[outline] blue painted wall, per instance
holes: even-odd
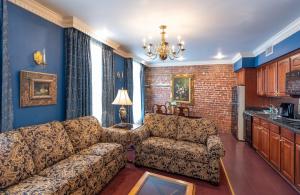
[[[234,64],[234,70],[237,71],[242,68],[250,68],[255,66],[255,58],[253,57],[246,57],[242,58],[238,61],[235,63]]]
[[[287,54],[294,51],[298,49],[300,49],[300,31],[297,32],[281,42],[274,46],[273,50],[273,54],[269,56],[265,56],[265,52],[262,53],[255,57],[251,58],[243,58],[238,61],[234,64],[234,71],[237,71],[242,68],[257,67],[270,61]]]
[[[62,28],[39,17],[13,4],[9,3],[8,7],[9,17],[9,51],[10,61],[12,68],[13,103],[14,109],[14,126],[15,128],[28,125],[43,123],[55,120],[65,120],[65,104],[64,99],[65,95],[64,68],[64,37],[63,28]],[[57,99],[57,103],[56,105],[21,108],[19,104],[20,92],[19,94],[20,86],[19,74],[21,70],[51,73],[56,74],[58,79]],[[34,64],[33,57],[33,52],[36,50],[42,50],[44,47],[46,50],[48,66],[44,69]]]
[[[256,67],[261,65],[267,62],[272,60],[289,53],[300,48],[300,31],[297,32],[286,39],[274,46],[273,51],[274,53],[271,55],[266,57],[264,52],[256,57],[255,61],[255,65]]]
[[[124,69],[125,71],[125,58],[119,55],[114,53],[114,57],[115,71],[115,75],[118,72],[123,72],[123,74],[125,74]],[[124,88],[125,84],[124,82],[124,78],[122,79],[117,79],[116,77],[115,82],[115,95],[117,95],[118,89],[120,89]],[[119,110],[120,106],[116,106],[115,104],[115,121],[116,123],[120,123],[119,114]]]

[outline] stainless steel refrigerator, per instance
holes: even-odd
[[[243,113],[245,109],[245,86],[234,86],[232,90],[232,133],[238,140],[243,141],[245,140],[244,124]]]

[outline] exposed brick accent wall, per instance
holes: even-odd
[[[236,102],[234,94],[232,89],[237,83],[236,77],[233,70],[233,65],[203,65],[199,66],[193,66],[171,67],[146,68],[145,73],[146,88],[145,93],[145,101],[146,111],[151,111],[153,104],[165,104],[165,102],[170,100],[171,86],[170,86],[172,74],[194,74],[194,105],[189,106],[192,113],[212,120],[217,125],[219,132],[230,133],[232,128],[237,124],[234,122],[236,114],[233,108],[236,105],[232,102]]]

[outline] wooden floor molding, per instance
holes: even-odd
[[[224,172],[228,185],[232,195],[235,195],[235,193],[233,188],[229,177],[227,171],[225,167],[222,159],[220,160],[222,168]]]

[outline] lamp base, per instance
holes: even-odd
[[[121,122],[122,123],[126,123],[126,119],[127,113],[126,108],[123,106],[121,106],[119,110],[119,115]]]

